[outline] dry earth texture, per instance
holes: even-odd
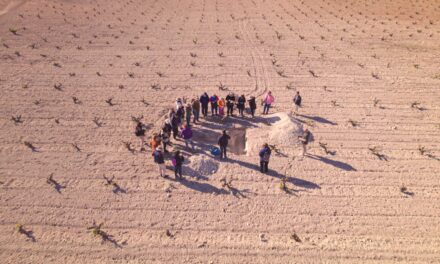
[[[2,263],[418,263],[440,263],[440,2],[433,0],[369,0],[363,1],[233,0],[136,0],[2,1],[0,9],[0,105],[0,258]],[[134,135],[134,118],[141,118],[149,127],[148,135],[157,130],[176,97],[193,97],[205,91],[225,96],[228,90],[259,98],[269,89],[277,99],[272,112],[290,113],[294,91],[301,91],[304,104],[295,122],[312,130],[316,140],[311,146],[309,157],[299,160],[300,145],[276,145],[268,176],[258,172],[258,154],[237,149],[228,162],[213,161],[205,152],[224,128],[240,127],[234,135],[243,135],[245,127],[271,128],[278,116],[260,117],[256,118],[208,119],[195,127],[198,153],[185,153],[187,160],[195,164],[211,164],[214,171],[201,174],[185,163],[185,181],[159,178],[150,151],[139,153],[139,141]]]

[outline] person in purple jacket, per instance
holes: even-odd
[[[192,140],[193,134],[191,127],[187,125],[185,125],[183,130],[181,131],[180,135],[181,137],[184,141],[187,148],[188,148],[189,144],[190,144],[193,151],[195,148],[194,144]]]

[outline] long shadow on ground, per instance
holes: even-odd
[[[210,184],[195,181],[191,181],[184,178],[179,180],[177,180],[173,178],[169,178],[167,179],[178,183],[188,188],[199,192],[219,195],[220,194],[229,194],[229,192],[224,189],[218,188]]]
[[[333,125],[337,125],[337,123],[335,123],[325,118],[317,116],[310,116],[306,115],[298,114],[298,116],[308,119],[313,120],[313,121],[325,124]]]
[[[318,184],[305,180],[293,177],[287,177],[287,182],[294,184],[295,186],[304,188],[309,189],[320,189],[320,187]],[[260,169],[259,165],[242,161],[236,160],[230,160],[230,159],[226,161],[228,161],[233,163],[237,163],[239,165],[253,170],[260,171]],[[269,171],[267,175],[281,179],[285,178],[285,175],[281,174],[276,171],[272,170],[274,169],[269,169]]]
[[[318,155],[314,155],[308,154],[307,157],[320,161],[333,166],[340,169],[347,171],[357,171],[355,168],[348,164],[343,162],[326,158]]]

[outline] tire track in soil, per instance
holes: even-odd
[[[239,29],[242,36],[244,36],[244,40],[250,48],[250,52],[251,54],[254,72],[255,86],[256,84],[255,92],[258,92],[254,96],[257,98],[267,92],[269,84],[268,83],[267,71],[264,66],[264,61],[263,56],[257,45],[253,42],[251,37],[247,28],[247,21],[244,19],[239,19]]]

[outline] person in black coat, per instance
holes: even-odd
[[[235,101],[235,97],[233,93],[229,93],[226,97],[225,100],[226,98],[227,115],[228,116],[233,116],[233,110]]]
[[[299,107],[301,107],[302,98],[301,97],[299,92],[297,92],[293,100],[293,101],[295,105],[295,114],[297,114],[299,109]]]
[[[182,178],[182,167],[184,160],[184,156],[179,152],[181,151],[176,151],[176,152],[173,158],[173,162],[174,168],[175,176],[176,180],[178,177],[178,175],[181,180]]]
[[[138,122],[136,127],[135,130],[135,134],[139,139],[140,137],[141,142],[141,146],[140,151],[141,151],[145,150],[144,145],[145,147],[145,137],[146,127],[143,123],[139,122]]]
[[[176,116],[174,116],[171,121],[172,130],[173,134],[173,137],[176,141],[179,133],[180,119],[180,118]]]
[[[204,116],[206,118],[208,114],[208,110],[209,100],[210,102],[208,94],[205,92],[200,98],[199,100],[202,108],[202,113]]]
[[[230,137],[226,132],[226,130],[223,130],[223,134],[222,135],[219,139],[218,141],[218,145],[220,146],[221,153],[220,158],[223,159],[223,158],[226,159],[227,157],[227,146],[230,139]]]
[[[254,96],[251,96],[249,100],[248,101],[252,117],[254,117],[255,112],[256,108],[256,100]]]
[[[246,101],[246,99],[244,95],[242,95],[238,98],[237,107],[239,111],[239,113],[241,116],[242,117],[244,116],[244,112]]]

